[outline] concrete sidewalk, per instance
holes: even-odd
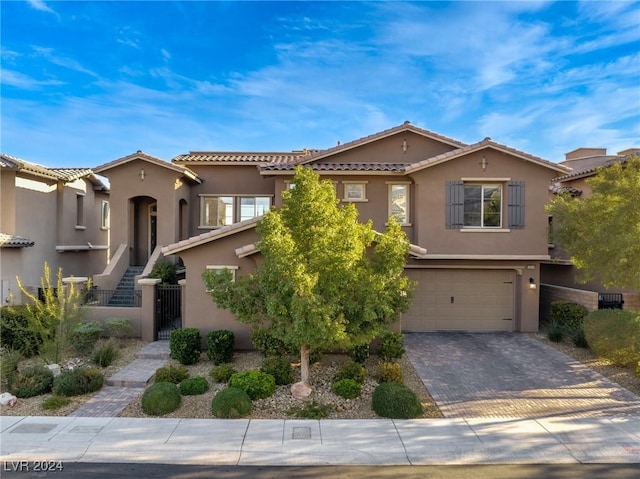
[[[555,417],[531,419],[489,418],[461,418],[405,420],[261,420],[163,419],[80,417],[5,417],[0,417],[1,442],[0,459],[6,464],[15,464],[19,461],[34,461],[146,463],[208,465],[405,465],[601,463],[640,463],[640,417],[576,418]]]

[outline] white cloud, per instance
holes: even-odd
[[[57,80],[38,80],[31,77],[20,72],[11,70],[3,69],[2,74],[0,77],[0,81],[3,85],[16,87],[25,90],[35,90],[50,86],[62,85],[65,83]]]
[[[53,48],[48,48],[35,46],[31,48],[36,54],[51,63],[74,71],[98,78],[100,76],[84,66],[74,58],[55,55]]]
[[[59,16],[56,12],[43,1],[41,0],[28,0],[28,2],[32,8],[36,10],[53,14],[57,16]]]

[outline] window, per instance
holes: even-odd
[[[464,184],[464,227],[487,228],[501,228],[502,194],[502,189],[501,185],[494,184],[480,185],[470,184],[472,185]]]
[[[104,229],[108,229],[109,227],[109,202],[103,200],[101,203],[101,228]]]
[[[353,202],[362,201],[367,201],[366,194],[366,182],[343,182],[344,194],[343,201],[349,201]]]
[[[409,183],[389,183],[389,217],[395,217],[399,224],[409,225]]]
[[[267,196],[201,196],[201,211],[200,228],[216,228],[224,226],[265,214],[270,209],[271,203],[271,197]]]
[[[232,278],[232,282],[235,282],[236,275],[236,271],[238,268],[238,266],[232,265],[207,265],[205,270],[212,271],[218,274],[222,273],[224,271],[230,271]],[[206,289],[206,292],[210,292],[210,290]]]
[[[76,194],[76,229],[85,229],[84,222],[84,195],[80,194]]]

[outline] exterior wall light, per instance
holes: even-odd
[[[529,289],[534,290],[538,287],[537,286],[535,282],[534,278],[530,277],[532,278],[529,278]]]

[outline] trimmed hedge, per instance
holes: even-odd
[[[378,383],[393,382],[403,384],[404,380],[402,371],[401,367],[399,363],[382,363],[379,368],[375,375],[375,378]]]
[[[199,395],[203,394],[209,390],[209,384],[205,377],[199,376],[195,377],[189,378],[182,380],[179,385],[180,393],[183,395]]]
[[[361,392],[361,384],[352,379],[346,378],[337,381],[334,383],[332,389],[334,393],[344,398],[348,399],[352,399],[360,396]]]
[[[178,384],[189,377],[189,373],[187,369],[182,365],[178,366],[169,365],[160,368],[156,371],[155,376],[155,382],[170,382],[176,384]]]
[[[194,364],[199,360],[201,352],[201,340],[200,331],[196,328],[184,328],[173,330],[170,335],[170,356],[184,365],[189,365]]]
[[[252,402],[250,397],[244,390],[234,387],[229,387],[220,391],[213,397],[211,406],[212,414],[218,418],[232,419],[244,417],[250,414],[252,410]]]
[[[22,371],[16,372],[10,375],[8,379],[8,386],[10,393],[19,398],[27,398],[45,394],[51,391],[54,379],[53,374],[49,369],[41,365],[32,366]]]
[[[384,335],[381,339],[378,351],[379,356],[386,361],[390,361],[402,358],[405,353],[405,349],[403,345],[403,337],[402,333],[395,333],[391,332]]]
[[[609,309],[590,312],[584,319],[584,330],[587,342],[595,354],[610,360],[616,364],[623,366],[634,366],[640,359],[640,312],[636,311]]]
[[[338,368],[333,381],[338,381],[344,379],[351,379],[361,384],[366,380],[367,376],[367,371],[362,365],[351,360],[348,360],[341,364]]]
[[[54,395],[65,396],[77,396],[97,391],[102,388],[104,381],[104,377],[102,373],[96,369],[92,368],[76,368],[78,369],[68,370],[63,372],[54,379],[52,391]]]
[[[409,388],[401,384],[394,382],[388,382],[379,385],[374,392],[372,400],[372,405],[373,409],[379,416],[394,419],[409,419],[418,417],[423,414],[423,409],[419,399]]]
[[[159,382],[150,386],[144,393],[141,401],[143,410],[147,415],[160,416],[173,412],[180,406],[182,397],[178,388],[174,383],[166,382]]]
[[[233,357],[235,341],[235,336],[233,332],[228,330],[216,330],[208,333],[207,338],[207,356],[216,365],[218,365],[231,362]]]
[[[220,383],[227,383],[233,374],[237,373],[234,367],[229,364],[225,364],[215,367],[210,371],[210,375],[214,380],[215,382]]]
[[[263,372],[273,376],[277,385],[285,385],[293,383],[294,379],[294,372],[290,362],[286,357],[272,356],[264,359],[262,363],[261,370]]]
[[[229,387],[236,387],[245,391],[252,400],[267,398],[274,394],[276,387],[275,379],[272,375],[259,371],[247,371],[234,374],[229,380]]]
[[[97,342],[101,337],[103,330],[102,326],[96,322],[85,322],[77,326],[73,331],[71,336],[74,349],[79,353],[83,355],[89,355],[93,350]]]

